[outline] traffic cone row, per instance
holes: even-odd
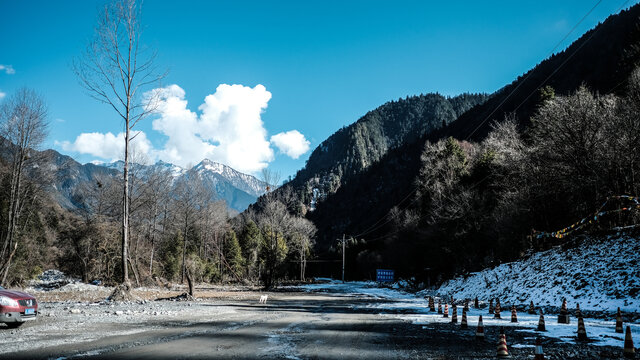
[[[467,310],[463,308],[461,324],[461,329],[466,329],[468,328],[467,317]]]
[[[540,314],[539,323],[537,329],[537,331],[546,331],[544,317],[542,310],[540,310]]]
[[[631,331],[630,326],[627,326],[626,331],[623,354],[625,358],[635,358],[635,350],[632,337],[631,335]]]
[[[632,337],[631,329],[627,325],[625,337],[623,354],[625,358],[635,358],[635,350]],[[588,341],[588,337],[579,304],[576,304],[576,312],[578,319],[577,339],[580,341]],[[506,342],[506,335],[501,327],[497,352],[497,357],[510,357]],[[485,340],[485,335],[482,316],[481,314],[478,319],[478,325],[475,334],[475,340]],[[534,353],[534,360],[540,360],[545,359],[540,338],[537,338]],[[489,309],[490,313],[494,313],[494,317],[500,319],[500,302],[497,298],[495,308],[493,306],[493,299],[490,299]],[[467,299],[462,314],[461,329],[468,329],[468,324],[467,314],[469,301]],[[565,317],[568,323],[568,312],[566,299],[563,299],[562,305],[558,321],[563,324],[561,316]],[[616,333],[622,333],[622,318],[620,308],[618,308],[616,319]],[[540,310],[537,331],[546,331],[544,316],[542,310]],[[457,323],[457,308],[452,296],[452,323]],[[513,304],[511,310],[512,311],[511,322],[517,322],[517,309]],[[444,317],[447,318],[449,313],[448,304],[445,304]],[[528,312],[531,313],[535,308],[531,300]],[[430,309],[434,302],[433,298],[429,297]],[[478,308],[478,300],[476,296],[474,303],[474,307]],[[438,305],[438,312],[442,313],[441,301]]]
[[[584,323],[584,321],[581,315],[578,318],[578,324],[577,337],[579,341],[587,341],[588,339]]]
[[[621,313],[620,308],[618,307],[616,319],[616,323],[615,332],[618,333],[623,333],[623,325]]]
[[[453,324],[457,324],[457,307],[454,303],[452,306],[452,310],[451,323]]]
[[[529,307],[528,314],[534,315],[536,314],[533,301],[531,301]]]
[[[534,350],[534,360],[544,360],[544,354],[542,348],[541,340],[538,336],[538,338],[536,338],[536,344]]]
[[[508,357],[510,356],[508,350],[506,342],[506,335],[505,335],[503,330],[501,330],[500,333],[499,342],[497,348],[497,357]]]

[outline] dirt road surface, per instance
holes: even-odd
[[[465,330],[450,324],[415,325],[397,318],[402,310],[381,311],[374,307],[369,310],[367,305],[391,300],[342,294],[295,292],[269,293],[268,304],[258,304],[261,292],[239,291],[206,296],[201,301],[147,301],[131,304],[101,304],[88,301],[81,303],[66,301],[41,302],[40,319],[14,330],[0,326],[0,359],[252,359],[493,359],[496,355],[498,328],[486,327],[487,341],[480,342],[474,340],[475,327]],[[569,345],[547,339],[544,344],[546,359],[584,359],[621,358],[621,349],[583,345]],[[510,349],[513,359],[533,359],[533,347]],[[507,341],[522,340],[522,334],[507,328]]]

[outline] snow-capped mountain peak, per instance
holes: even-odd
[[[253,202],[266,191],[266,184],[258,179],[251,175],[242,173],[226,165],[206,159],[205,159],[191,169],[199,174],[206,186],[216,193],[219,198],[225,200],[230,207],[236,210],[241,211],[245,209],[249,204]],[[134,174],[139,172],[135,170],[142,170],[138,173],[143,174],[146,169],[154,168],[158,168],[169,172],[175,181],[186,175],[190,171],[177,165],[160,160],[152,165],[146,165],[131,163],[131,168]],[[115,162],[99,165],[104,167],[117,170],[122,172],[124,167],[124,162],[120,160]]]

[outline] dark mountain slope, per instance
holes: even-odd
[[[315,149],[304,167],[288,185],[295,188],[306,208],[333,193],[353,176],[380,160],[388,151],[404,144],[414,142],[423,136],[452,122],[461,114],[486,100],[489,96],[485,94],[465,94],[451,98],[445,97],[439,94],[427,94],[389,102],[368,113],[353,124],[337,131]]]

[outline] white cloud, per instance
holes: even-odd
[[[203,104],[197,108],[202,112],[199,116],[187,108],[187,102],[184,98],[186,92],[176,85],[154,90],[161,97],[157,111],[159,117],[153,121],[153,129],[165,134],[168,139],[159,155],[165,161],[184,166],[197,163],[205,158],[225,164],[240,171],[254,173],[266,167],[275,157],[267,139],[267,133],[260,115],[266,109],[271,96],[264,86],[258,85],[253,88],[240,85],[220,84],[214,94],[207,96]]]
[[[6,95],[6,93],[1,91],[0,92],[0,99],[4,98]]]
[[[15,74],[15,71],[12,65],[6,65],[0,64],[0,72],[3,71],[7,74],[12,75],[10,74]]]
[[[109,132],[105,134],[95,132],[93,133],[83,133],[78,136],[74,142],[65,141],[61,142],[56,142],[56,145],[60,146],[63,150],[76,152],[84,154],[89,154],[103,159],[107,159],[111,161],[120,160],[124,158],[124,133],[119,133],[117,136]],[[136,135],[131,142],[132,153],[135,153],[137,157],[154,157],[152,146],[144,132],[133,132],[132,136]]]
[[[153,99],[155,110],[151,128],[167,137],[163,147],[154,149],[143,132],[136,138],[138,151],[152,161],[162,160],[184,167],[197,164],[205,158],[228,165],[239,171],[247,173],[257,173],[275,159],[272,143],[282,152],[296,159],[309,149],[309,142],[296,130],[278,134],[271,137],[271,143],[267,138],[267,132],[261,117],[271,98],[271,93],[261,84],[252,88],[247,86],[220,84],[214,93],[205,97],[204,102],[198,108],[199,114],[189,109],[184,90],[176,84],[152,90],[144,94],[145,100]],[[57,143],[62,149],[91,155],[105,159],[122,159],[124,145],[122,133],[116,136],[111,133],[87,133],[79,135],[73,143],[67,142]]]
[[[272,136],[270,140],[281,152],[294,159],[298,158],[309,150],[310,146],[310,142],[305,138],[303,134],[296,130],[290,130],[292,131],[282,132]]]

